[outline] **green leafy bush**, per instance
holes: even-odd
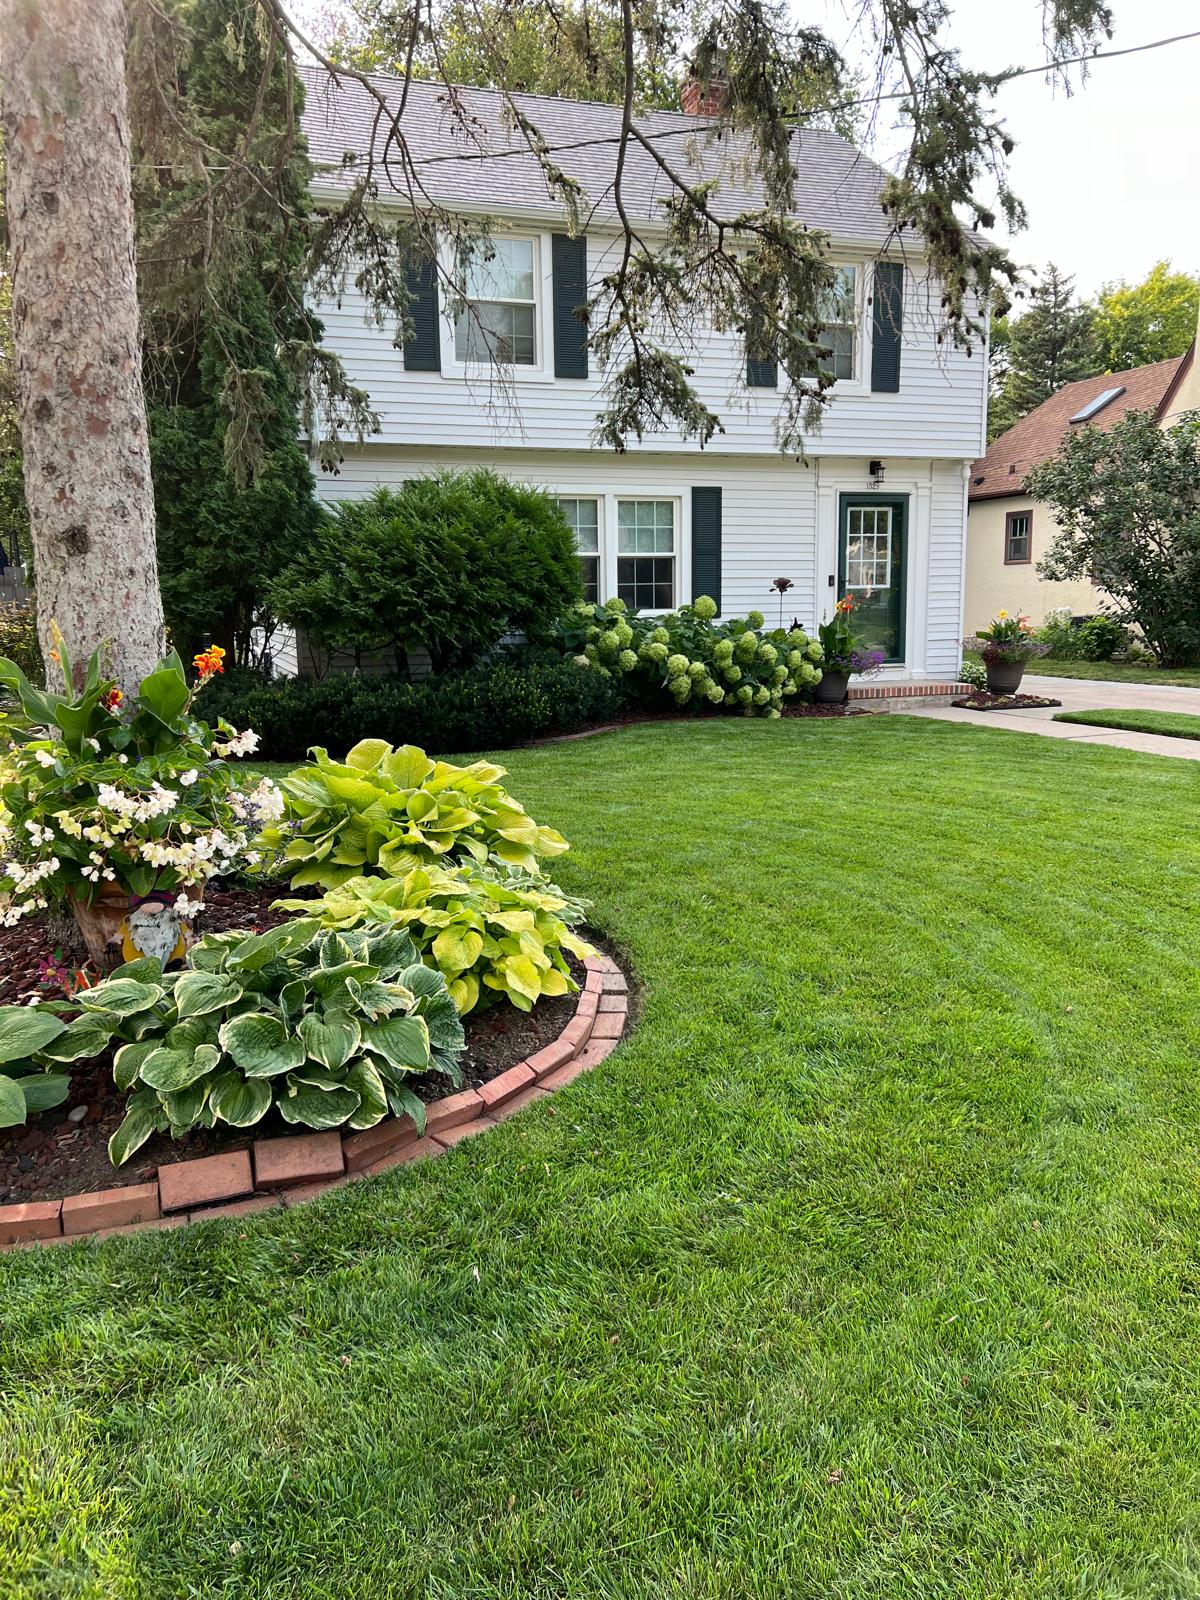
[[[381,488],[364,500],[340,502],[280,575],[270,591],[277,614],[323,649],[395,649],[401,665],[415,648],[426,649],[437,673],[470,664],[494,648],[506,634],[519,630],[536,640],[542,619],[553,616],[581,595],[581,578],[573,537],[554,499],[542,491],[483,469],[411,478],[398,489]]]
[[[34,686],[44,686],[45,678],[37,631],[36,607],[32,600],[17,604],[0,603],[0,657],[12,660]]]
[[[1074,622],[1069,608],[1057,608],[1048,613],[1036,637],[1048,646],[1047,655],[1050,659],[1065,660],[1106,661],[1128,646],[1129,636],[1125,628],[1110,617],[1098,615],[1081,622]]]
[[[581,959],[595,952],[571,932],[571,925],[582,920],[586,907],[537,875],[500,873],[473,863],[465,867],[418,866],[400,878],[355,877],[328,891],[321,901],[280,901],[279,908],[317,915],[325,925],[346,930],[364,923],[403,927],[411,935],[425,962],[444,975],[458,1012],[466,1015],[493,991],[526,1012],[541,998],[578,992],[563,953],[565,949]]]
[[[506,769],[481,760],[465,768],[434,760],[413,745],[394,748],[382,739],[364,739],[349,751],[344,762],[331,761],[325,749],[315,748],[316,765],[298,769],[282,781],[288,820],[264,829],[257,844],[291,875],[292,888],[315,885],[328,889],[367,872],[398,877],[416,866],[445,859],[448,864],[492,861],[534,873],[540,857],[556,856],[569,848],[560,833],[535,823],[499,783]]]
[[[778,718],[784,697],[809,689],[821,680],[822,646],[799,628],[763,631],[763,614],[752,611],[746,619],[716,624],[716,603],[703,595],[677,611],[659,617],[630,614],[619,598],[598,606],[581,603],[558,625],[559,644],[587,674],[616,679],[636,703],[655,708],[667,705],[717,708]]]
[[[611,720],[625,705],[620,683],[597,673],[581,673],[569,658],[525,651],[484,666],[411,683],[395,676],[363,677],[332,673],[322,680],[290,679],[268,683],[248,673],[232,674],[212,687],[213,706],[238,727],[253,727],[259,735],[264,760],[302,760],[312,745],[344,750],[364,737],[381,734],[395,744],[413,743],[435,755],[506,746]]]
[[[28,1009],[18,1034],[27,1051],[18,1077],[0,1080],[0,1108],[12,1098],[11,1081],[29,1108],[56,1102],[45,1097],[61,1089],[60,1065],[102,1053],[116,1043],[113,1074],[118,1087],[130,1093],[127,1115],[109,1142],[110,1158],[119,1167],[156,1131],[178,1136],[221,1123],[240,1128],[258,1124],[273,1106],[287,1123],[318,1129],[371,1127],[389,1113],[409,1112],[422,1127],[424,1107],[408,1086],[412,1076],[436,1069],[453,1077],[464,1040],[457,1012],[441,976],[419,961],[413,940],[402,929],[325,931],[315,919],[298,918],[260,935],[235,932],[207,936],[189,952],[185,970],[164,974],[159,963],[148,957],[120,968],[109,979],[72,997],[81,1014],[65,1026],[49,1006]],[[35,1044],[29,1030],[40,1026],[48,1036]]]

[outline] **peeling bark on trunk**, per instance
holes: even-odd
[[[56,623],[70,647],[78,679],[92,650],[106,648],[113,675],[128,694],[161,657],[165,638],[157,573],[153,496],[141,364],[125,72],[125,13],[120,0],[0,0],[0,37],[4,42],[0,99],[7,158],[7,211],[12,267],[12,315],[26,492],[34,550],[40,639],[45,656]]]

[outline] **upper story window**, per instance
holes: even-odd
[[[845,264],[837,269],[837,280],[827,293],[824,308],[824,323],[821,342],[831,350],[819,363],[821,370],[829,372],[838,380],[852,380],[857,376],[860,311],[858,267]]]
[[[455,359],[463,363],[492,363],[531,367],[538,366],[537,311],[538,252],[535,238],[504,237],[495,239],[467,262],[463,292],[469,304],[455,319]]]
[[[599,503],[596,498],[558,498],[558,504],[573,533],[580,562],[584,599],[593,605],[600,602],[600,572]]]
[[[1031,540],[1032,512],[1007,513],[1005,527],[1005,564],[1015,564],[1028,563],[1031,559]]]

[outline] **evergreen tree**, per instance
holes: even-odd
[[[1097,359],[1092,339],[1094,310],[1073,300],[1074,280],[1050,262],[1030,295],[1029,306],[1022,316],[1005,318],[1003,358],[1004,370],[989,407],[989,439],[996,437],[1064,386],[1104,369]]]

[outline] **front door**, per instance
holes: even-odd
[[[841,496],[838,595],[849,595],[855,603],[850,626],[865,647],[882,651],[888,663],[903,663],[905,648],[905,606],[907,498],[872,495],[845,495]]]

